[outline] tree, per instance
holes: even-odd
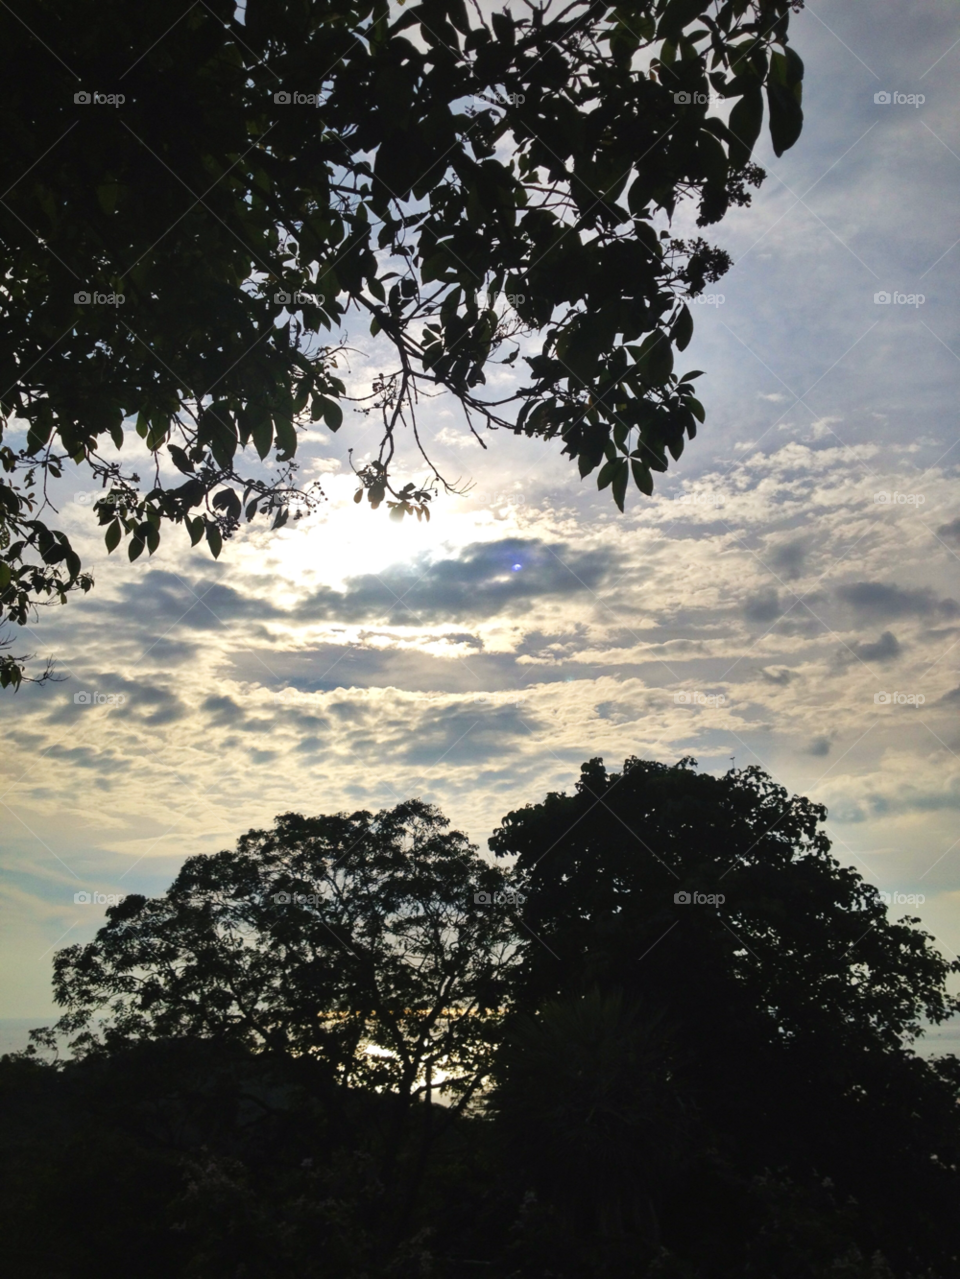
[[[444,1097],[463,1110],[486,1078],[505,995],[505,978],[515,949],[509,910],[500,899],[509,891],[503,871],[480,860],[475,848],[433,808],[414,799],[382,812],[307,818],[292,813],[278,817],[272,831],[251,831],[240,839],[236,850],[189,858],[165,895],[151,899],[132,894],[107,911],[108,921],[91,943],[65,948],[55,958],[55,998],[67,1011],[47,1038],[72,1034],[75,1053],[99,1053],[146,1040],[188,1037],[213,1038],[251,1050],[314,1057],[338,1085],[394,1094],[406,1109],[414,1100]]]
[[[803,1189],[830,1177],[841,1203],[852,1194],[860,1204],[860,1238],[914,1274],[931,1264],[955,1274],[960,1250],[956,1221],[960,1159],[960,1061],[952,1056],[926,1061],[910,1048],[926,1020],[939,1023],[959,1009],[944,984],[960,963],[943,959],[913,918],[892,922],[877,891],[831,857],[823,807],[788,793],[757,767],[715,777],[695,772],[690,759],[670,766],[629,758],[620,773],[608,773],[599,759],[584,765],[575,795],[550,794],[543,802],[509,813],[489,843],[498,856],[515,856],[526,933],[514,977],[516,1005],[530,1015],[547,1000],[616,990],[646,1019],[661,1017],[673,1040],[674,1084],[697,1112],[701,1158],[690,1163],[685,1176],[662,1192],[656,1206],[690,1262],[712,1276],[715,1254],[746,1255],[746,1186],[771,1170]],[[727,1200],[729,1210],[711,1215],[711,1205]]]
[[[272,514],[275,528],[320,494],[295,490],[297,430],[306,421],[342,426],[344,329],[358,317],[394,351],[363,411],[382,415],[380,452],[358,470],[358,499],[422,517],[442,478],[424,451],[416,420],[421,396],[451,391],[479,440],[478,425],[554,440],[623,507],[630,477],[645,494],[705,418],[690,374],[675,373],[673,351],[689,344],[693,324],[685,301],[728,268],[730,258],[699,235],[683,240],[668,229],[677,206],[692,201],[701,227],[718,222],[731,204],[746,204],[764,174],[750,159],[767,108],[777,155],[800,135],[802,63],[788,43],[788,20],[802,0],[578,0],[486,15],[463,0],[429,0],[401,9],[381,0],[250,0],[241,15],[231,0],[182,7],[178,0],[37,0],[26,19],[3,6],[5,129],[0,154],[12,183],[0,202],[0,239],[8,266],[0,290],[0,418],[27,423],[25,446],[1,445],[2,615],[22,625],[34,606],[91,586],[65,533],[48,525],[46,481],[70,462],[89,467],[105,491],[95,507],[110,552],[125,542],[131,559],[156,550],[165,524],[182,524],[216,556],[244,518]],[[401,428],[409,427],[429,479],[395,487],[392,468]],[[484,392],[490,366],[511,366],[521,355],[529,372],[506,397]],[[143,483],[119,456],[132,431],[151,474]]]

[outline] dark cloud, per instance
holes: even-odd
[[[945,694],[942,698],[939,699],[941,702],[951,704],[960,702],[960,685],[958,687]]]
[[[123,619],[148,624],[160,632],[161,637],[148,652],[156,652],[166,639],[164,632],[178,626],[194,630],[209,630],[236,621],[254,622],[283,617],[283,612],[267,601],[243,594],[222,582],[203,578],[192,581],[173,573],[158,569],[152,570],[136,581],[123,583],[120,592],[120,599],[113,602],[93,601],[98,611],[121,615]]]
[[[856,657],[865,662],[874,661],[884,662],[899,656],[902,651],[901,645],[894,634],[885,630],[875,642],[859,642],[854,645],[853,651]]]
[[[749,621],[760,622],[770,622],[779,617],[783,611],[781,607],[778,592],[772,588],[768,588],[752,596],[748,597],[743,606],[744,615]]]
[[[47,758],[63,760],[78,767],[92,770],[102,773],[112,773],[129,769],[131,764],[130,759],[119,756],[110,751],[100,751],[87,746],[68,747],[58,743],[48,748],[45,754]]]
[[[937,536],[944,540],[960,545],[960,515],[953,520],[938,527],[936,531]]]
[[[822,736],[818,736],[811,741],[805,749],[805,753],[815,757],[823,757],[829,754],[831,747],[831,742],[829,738]]]
[[[798,678],[795,672],[786,667],[781,666],[777,667],[769,666],[760,669],[760,675],[768,682],[778,686],[787,686],[793,679]]]
[[[431,562],[425,555],[410,565],[395,565],[378,574],[368,574],[349,579],[344,593],[322,587],[294,611],[297,619],[354,622],[377,619],[387,624],[412,626],[442,620],[490,617],[519,611],[540,597],[584,595],[598,588],[619,562],[618,554],[608,551],[578,551],[560,543],[548,545],[539,540],[513,538],[467,546],[458,556]]]
[[[519,741],[543,729],[524,708],[513,706],[486,708],[481,706],[457,706],[430,711],[416,726],[410,741],[400,756],[405,763],[430,767],[440,764],[450,767],[481,761],[488,761],[517,752]]]
[[[202,709],[207,712],[211,725],[217,727],[240,727],[240,722],[245,718],[245,713],[239,705],[229,696],[210,696],[202,703]]]
[[[808,550],[806,542],[802,540],[796,540],[776,546],[769,554],[769,564],[781,575],[789,580],[794,580],[801,575]]]
[[[837,596],[853,608],[859,616],[876,620],[884,620],[912,616],[950,618],[960,615],[960,607],[954,599],[939,599],[930,588],[905,588],[874,581],[861,581],[838,587]]]

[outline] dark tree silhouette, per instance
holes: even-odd
[[[958,1001],[946,994],[945,979],[960,966],[944,959],[912,918],[893,923],[877,891],[831,857],[823,807],[788,793],[757,767],[718,777],[695,772],[689,759],[673,767],[629,758],[620,773],[608,773],[599,759],[584,765],[575,791],[508,814],[490,842],[498,856],[512,856],[523,893],[523,962],[515,971],[517,1006],[529,1013],[557,997],[616,990],[646,1018],[662,1018],[673,1039],[673,1081],[696,1112],[705,1143],[741,1177],[779,1169],[800,1180],[825,1176],[859,1201],[866,1231],[898,1264],[955,1266],[960,1244],[957,1228],[960,1063],[953,1057],[927,1062],[910,1048],[925,1018],[936,1024],[957,1011]],[[707,1266],[718,1236],[700,1211],[710,1212],[709,1199],[684,1205],[691,1258]],[[676,1231],[676,1200],[660,1199]]]

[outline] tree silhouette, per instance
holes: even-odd
[[[714,1182],[706,1202],[730,1176],[748,1179],[776,1169],[803,1185],[812,1178],[831,1178],[841,1195],[859,1200],[865,1235],[881,1242],[884,1252],[905,1266],[955,1265],[960,1246],[956,1225],[960,1064],[953,1056],[928,1062],[910,1048],[924,1021],[942,1022],[959,1008],[944,982],[960,965],[943,958],[913,918],[893,923],[877,891],[831,857],[823,807],[788,793],[757,767],[718,777],[695,772],[690,759],[671,766],[628,758],[620,773],[608,773],[599,759],[584,765],[576,790],[508,814],[490,842],[498,856],[515,856],[526,933],[514,977],[516,1005],[529,1014],[557,997],[616,991],[645,1018],[662,1018],[673,1039],[674,1084],[697,1113],[703,1151],[715,1151],[692,1177]],[[701,1219],[695,1196],[686,1221],[696,1262],[707,1266],[718,1232]],[[658,1208],[673,1219],[678,1191],[662,1185]]]
[[[153,554],[171,523],[216,554],[244,520],[267,514],[277,526],[321,497],[318,486],[299,494],[294,463],[300,427],[319,422],[335,432],[343,423],[345,341],[357,324],[389,349],[361,409],[382,419],[380,449],[357,470],[357,499],[423,517],[438,486],[451,487],[426,453],[417,418],[422,396],[448,391],[463,410],[466,429],[499,428],[555,441],[622,506],[631,480],[645,494],[705,418],[692,379],[673,369],[694,328],[686,302],[729,267],[729,255],[698,235],[683,240],[668,229],[676,207],[689,201],[702,228],[720,221],[765,175],[751,159],[766,111],[778,156],[801,132],[802,63],[787,41],[792,0],[575,0],[489,14],[460,0],[427,0],[396,8],[385,0],[209,1],[185,9],[179,0],[36,0],[27,18],[0,6],[6,69],[0,93],[11,127],[0,142],[7,187],[0,210],[5,275],[0,290],[0,424],[27,423],[24,447],[2,444],[0,598],[4,617],[22,624],[33,606],[91,586],[66,535],[48,524],[45,482],[71,463],[88,467],[105,492],[95,506],[108,550]],[[425,481],[395,482],[395,457],[405,427]],[[145,482],[118,455],[135,430]],[[520,358],[527,370],[502,394],[503,371]]]

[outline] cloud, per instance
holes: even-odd
[[[944,540],[960,545],[960,515],[951,521],[940,526],[936,530],[937,536]]]
[[[830,739],[824,736],[817,736],[808,745],[805,750],[806,754],[816,757],[823,757],[829,754],[831,747],[831,743]]]
[[[894,634],[885,630],[875,642],[857,642],[852,649],[856,657],[865,662],[875,661],[882,662],[898,657],[902,651],[901,645]]]
[[[394,565],[377,574],[368,574],[348,579],[344,592],[321,588],[294,610],[298,620],[378,621],[392,625],[408,626],[516,614],[538,598],[579,596],[588,599],[616,567],[621,557],[616,551],[576,550],[561,542],[552,544],[536,539],[511,538],[466,546],[459,555],[433,561],[422,555],[411,565]]]
[[[794,540],[776,546],[769,554],[769,564],[788,580],[794,580],[801,575],[808,549],[806,541],[802,540]]]
[[[885,620],[912,616],[950,618],[960,615],[960,607],[955,600],[948,598],[941,599],[929,588],[915,588],[907,589],[875,581],[861,581],[838,587],[837,594],[840,599],[851,606],[859,616],[875,620]]]
[[[783,687],[787,685],[793,680],[798,678],[797,674],[789,668],[784,666],[768,666],[761,668],[760,673],[763,679],[772,684]]]
[[[781,616],[783,611],[780,604],[778,592],[772,588],[768,588],[748,598],[745,602],[743,608],[744,615],[748,620],[756,622],[770,622]]]

